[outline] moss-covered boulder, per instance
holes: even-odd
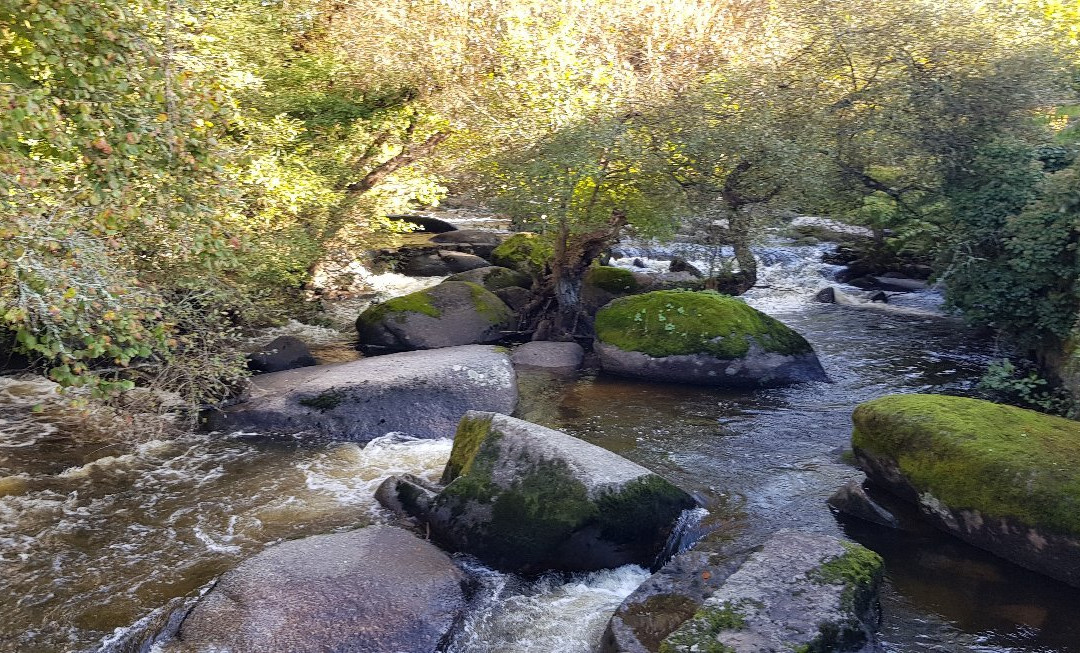
[[[431,510],[424,516],[434,539],[451,549],[472,554],[498,569],[530,573],[553,569],[578,571],[617,567],[626,564],[653,565],[680,513],[696,504],[689,495],[654,473],[609,451],[554,430],[495,413],[470,412],[460,421],[451,456],[441,480],[446,486],[435,496]]]
[[[493,250],[490,259],[494,265],[513,269],[533,277],[539,277],[553,256],[553,248],[550,242],[535,233],[523,232],[513,235]]]
[[[934,395],[898,395],[883,397],[860,405],[854,412],[853,449],[858,460],[872,482],[918,504],[922,513],[938,526],[968,542],[1021,565],[1080,587],[1080,423],[1019,408],[974,399]]]
[[[782,323],[732,297],[710,292],[657,291],[615,300],[597,312],[595,346],[605,372],[653,380],[713,385],[759,387],[828,379],[813,350],[803,337]]]
[[[531,280],[528,275],[518,271],[498,266],[487,266],[452,275],[448,281],[464,281],[479,284],[491,292],[511,287],[531,287]]]
[[[436,286],[378,304],[367,309],[357,319],[359,347],[368,354],[438,348],[469,344],[485,344],[499,341],[514,315],[503,301],[479,284],[460,281],[447,281]]]
[[[602,307],[617,298],[642,292],[642,285],[634,273],[626,269],[609,266],[595,266],[588,269],[584,275],[581,292],[581,302],[587,313],[593,315]]]
[[[784,530],[771,537],[760,550],[749,557],[700,608],[693,617],[664,639],[659,648],[661,653],[758,653],[762,651],[787,651],[823,653],[862,650],[873,641],[877,622],[877,594],[883,571],[882,560],[878,555],[859,545],[823,535]]]

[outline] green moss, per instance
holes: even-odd
[[[524,561],[527,566],[541,563],[576,530],[595,519],[598,508],[589,499],[586,487],[575,478],[567,464],[561,461],[546,461],[536,465],[524,478],[499,494],[492,507],[492,519],[488,528],[488,535],[498,558],[498,551],[512,552],[513,558]]]
[[[441,484],[449,484],[463,474],[469,473],[476,455],[482,443],[491,431],[493,413],[477,413],[475,414],[466,414],[459,422],[454,438],[450,457],[445,467],[441,480]]]
[[[346,396],[343,391],[335,389],[331,389],[313,397],[304,398],[299,400],[298,404],[308,407],[314,408],[324,412],[336,408],[345,400]]]
[[[539,276],[553,256],[553,246],[537,234],[524,232],[513,235],[493,250],[490,260],[496,265],[519,271],[534,277]]]
[[[486,290],[493,291],[510,287],[529,287],[532,282],[528,275],[516,270],[497,266],[490,267],[456,274],[449,277],[447,281],[466,281],[479,282]]]
[[[484,279],[483,286],[488,290],[492,291],[510,287],[528,287],[531,283],[528,276],[518,271],[500,267],[491,271]]]
[[[638,288],[638,281],[629,270],[608,266],[597,266],[588,269],[584,278],[584,283],[615,294],[630,293],[635,292]]]
[[[417,313],[437,318],[441,316],[441,311],[432,303],[432,299],[428,289],[404,295],[370,307],[361,313],[357,320],[358,327],[362,325],[375,325],[385,320],[389,315],[397,314],[395,319],[400,322],[405,319],[405,313]]]
[[[690,496],[660,476],[651,474],[631,481],[621,491],[604,495],[596,501],[600,511],[598,521],[604,538],[617,542],[651,541],[660,534],[667,536],[665,531],[681,511],[694,507],[695,503]]]
[[[874,456],[893,459],[918,493],[928,493],[953,510],[974,509],[991,518],[1010,518],[1030,526],[1046,529],[1068,536],[1080,537],[1080,423],[1010,406],[966,398],[932,395],[894,395],[863,403],[854,412],[853,446]]]
[[[499,324],[507,321],[512,317],[512,313],[503,301],[480,285],[472,282],[463,282],[469,287],[474,307],[478,314],[484,317],[492,324]]]
[[[495,486],[492,479],[492,471],[498,459],[498,441],[502,435],[493,430],[482,442],[468,470],[445,488],[436,499],[437,507],[449,507],[454,517],[463,514],[468,503],[491,504],[491,519],[485,525],[474,527],[463,535],[474,540],[465,548],[498,567],[515,568],[528,568],[541,565],[572,532],[595,519],[597,514],[596,506],[589,500],[585,486],[575,478],[567,465],[560,461],[547,461],[536,464],[524,477],[507,488]]]
[[[625,350],[641,352],[656,357],[702,353],[724,358],[736,358],[746,355],[754,342],[764,351],[785,354],[809,353],[812,349],[804,338],[780,322],[754,309],[738,299],[710,292],[694,292],[672,290],[652,292],[615,300],[598,312],[595,325],[598,340]]]
[[[660,653],[686,653],[692,651],[696,653],[732,653],[736,650],[721,643],[716,638],[725,630],[739,630],[745,627],[746,622],[741,603],[736,605],[725,603],[721,606],[704,606],[688,621],[665,639],[661,644],[659,649]]]
[[[877,585],[880,581],[883,571],[883,560],[878,554],[856,543],[844,541],[843,545],[846,550],[844,554],[824,563],[811,575],[811,579],[818,583],[843,586],[842,607],[848,611],[859,612],[866,608],[864,603],[872,596]]]

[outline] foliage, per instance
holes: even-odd
[[[1077,257],[1077,221],[1080,214],[1080,187],[1077,183],[1078,164],[1047,174],[1036,161],[1032,149],[1022,145],[994,143],[981,149],[962,184],[958,182],[951,191],[956,223],[950,266],[945,273],[949,302],[962,309],[971,322],[993,326],[1012,336],[1020,345],[1034,348],[1068,338],[1077,319],[1080,302],[1080,261]]]
[[[0,326],[57,381],[111,394],[140,382],[178,391],[191,403],[214,403],[232,391],[243,370],[236,346],[238,331],[304,311],[303,292],[330,282],[335,261],[353,262],[361,250],[393,240],[397,229],[384,215],[436,204],[449,186],[483,197],[544,240],[531,265],[537,293],[551,297],[564,333],[579,329],[581,281],[592,263],[625,228],[644,236],[670,236],[692,213],[707,219],[710,242],[734,245],[736,261],[717,262],[736,292],[753,284],[756,264],[750,246],[759,227],[749,208],[765,203],[830,213],[873,228],[882,253],[936,257],[952,303],[973,322],[997,328],[1029,348],[1060,350],[1077,323],[1077,72],[1080,61],[1077,8],[1060,0],[852,0],[698,0],[675,4],[649,0],[487,0],[483,2],[280,0],[0,0]]]
[[[978,388],[984,392],[989,399],[1051,414],[1075,418],[1080,416],[1075,400],[1063,389],[1055,386],[1035,370],[1022,370],[1008,359],[993,362],[980,380]]]

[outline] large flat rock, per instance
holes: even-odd
[[[466,577],[441,550],[403,530],[385,526],[374,526],[346,533],[316,536],[281,543],[264,551],[222,576],[186,617],[179,632],[182,651],[228,651],[232,653],[334,653],[338,652],[391,653],[427,653],[436,651],[463,612],[466,603],[463,588]]]
[[[280,433],[312,432],[329,438],[365,442],[389,432],[403,432],[413,436],[431,438],[452,436],[462,415],[470,410],[511,413],[517,402],[516,376],[508,356],[491,346],[471,345],[430,350],[407,352],[330,365],[303,368],[262,375],[252,379],[250,398],[243,403],[207,416],[209,428],[220,430],[249,430]]]

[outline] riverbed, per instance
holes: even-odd
[[[810,299],[836,269],[819,262],[824,247],[780,244],[759,250],[763,280],[745,296],[749,303],[794,327],[814,345],[832,381],[780,389],[742,392],[626,381],[587,371],[573,378],[526,377],[519,416],[564,430],[634,460],[697,493],[727,525],[763,531],[792,526],[856,539],[884,555],[887,568],[882,637],[889,651],[1080,652],[1080,591],[1028,572],[940,534],[901,535],[837,521],[824,504],[830,493],[859,472],[844,462],[853,407],[864,400],[894,392],[969,393],[991,357],[991,343],[946,314],[936,291],[893,296],[888,305],[814,303]],[[169,650],[168,641],[152,642],[150,636],[219,574],[277,541],[392,519],[371,498],[375,488],[387,475],[406,472],[437,479],[450,450],[451,440],[416,440],[403,433],[384,436],[367,445],[262,438],[256,434],[177,433],[124,423],[66,404],[47,381],[0,377],[0,565],[5,591],[0,596],[0,651],[23,652]],[[554,575],[528,580],[494,572],[465,558],[460,561],[481,581],[477,605],[453,644],[452,652],[592,652],[612,611],[648,574],[634,566],[570,577]],[[352,356],[348,332],[294,324],[288,329],[316,337],[324,361]],[[630,266],[635,256],[653,253],[628,251],[618,264]]]

